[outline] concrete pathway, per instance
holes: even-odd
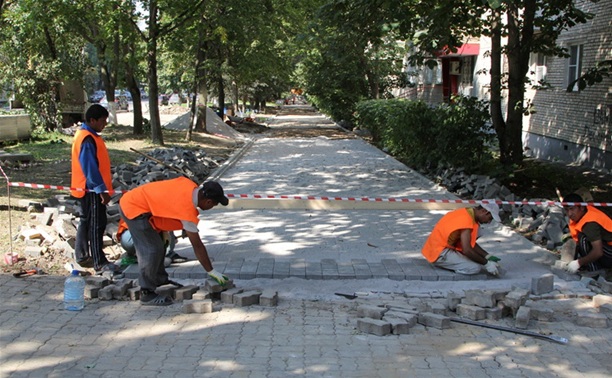
[[[407,335],[376,336],[357,331],[357,305],[409,304],[423,309],[435,303],[444,304],[449,291],[460,292],[472,288],[530,288],[531,278],[549,272],[548,266],[539,262],[549,254],[500,225],[485,227],[481,242],[501,259],[508,272],[505,278],[464,281],[424,267],[419,248],[443,210],[384,210],[236,209],[216,210],[202,214],[201,232],[217,267],[232,276],[237,287],[247,289],[271,289],[278,292],[279,302],[277,307],[220,305],[210,314],[183,314],[179,303],[164,308],[140,306],[139,302],[88,300],[80,313],[62,310],[63,276],[33,276],[19,279],[0,274],[0,377],[273,377],[608,377],[612,367],[612,331],[608,328],[589,328],[576,323],[576,312],[592,312],[591,292],[579,283],[555,279],[555,291],[529,304],[554,310],[554,322],[530,321],[529,331],[569,338],[569,344],[561,345],[527,336],[455,323],[445,331],[416,324]],[[220,177],[228,193],[251,193],[315,195],[412,196],[435,198],[453,198],[416,173],[359,139],[277,139],[259,138]],[[177,281],[202,285],[205,274],[200,266],[190,262],[170,269]],[[306,118],[302,111],[300,117],[278,116],[271,126],[288,127],[299,121],[299,125],[335,127],[316,113]],[[188,241],[180,241],[178,252],[189,256]],[[338,292],[359,295],[352,301],[333,294]],[[496,324],[513,327],[513,318],[504,318]]]

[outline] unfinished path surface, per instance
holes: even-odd
[[[277,204],[259,200],[262,208],[253,208],[256,201],[232,200],[231,209],[217,209],[202,214],[200,227],[205,243],[217,269],[236,279],[297,277],[317,280],[388,278],[394,280],[440,281],[487,280],[487,275],[465,276],[431,267],[421,255],[420,249],[434,225],[446,211],[421,209],[413,210],[353,210],[350,201],[334,203],[344,209],[325,210],[295,207],[286,210]],[[431,199],[458,199],[408,167],[317,113],[309,106],[290,106],[270,121],[271,132],[257,137],[224,166],[216,176],[228,193],[249,195],[359,197],[401,197]],[[549,272],[548,266],[539,263],[547,253],[503,225],[483,225],[480,243],[489,251],[501,257],[503,266],[507,271],[505,280],[521,280]],[[168,268],[169,273],[176,278],[205,278],[205,272],[196,260]],[[196,259],[185,239],[177,247],[178,253]],[[129,277],[137,277],[136,266],[127,271]],[[242,202],[248,209],[240,210]],[[308,137],[322,134],[326,136]]]

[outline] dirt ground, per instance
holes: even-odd
[[[35,214],[28,211],[27,205],[21,200],[40,202],[44,203],[47,199],[59,194],[66,194],[67,191],[32,189],[11,187],[0,196],[0,225],[3,229],[0,233],[0,259],[4,259],[4,253],[12,251],[18,253],[22,256],[25,249],[25,242],[11,239],[10,235],[18,235],[20,229],[34,223]],[[11,182],[20,182],[69,186],[70,176],[69,138],[65,138],[66,158],[53,161],[35,162],[19,167],[3,167]],[[108,127],[103,131],[113,164],[130,163],[141,157],[138,153],[131,151],[130,147],[145,153],[160,146],[149,143],[150,135],[134,136],[130,126],[113,126]],[[166,147],[180,146],[186,148],[203,149],[210,155],[218,157],[224,162],[240,144],[227,139],[203,133],[193,133],[191,142],[185,141],[185,131],[164,130],[163,136]],[[519,171],[510,179],[509,187],[521,198],[551,198],[551,187],[555,187],[554,180],[545,180],[541,177],[531,178],[528,173]],[[313,137],[324,137],[332,139],[355,138],[353,133],[337,129],[282,128],[274,129],[258,126],[257,130],[265,137],[287,138],[292,137],[306,138]],[[50,273],[64,274],[63,265],[67,260],[56,251],[50,251],[37,260],[22,260],[14,266],[8,266],[0,261],[0,271],[13,272],[23,268],[38,267]],[[560,167],[570,174],[588,177],[589,182],[595,182],[599,192],[594,193],[596,201],[612,201],[612,180],[610,176],[601,174],[596,171],[575,167]],[[178,109],[169,109],[166,113],[167,121],[183,113]],[[118,122],[130,123],[131,112],[118,115]],[[267,115],[259,115],[258,119],[265,119]]]

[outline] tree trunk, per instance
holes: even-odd
[[[208,92],[206,84],[206,80],[207,72],[204,64],[200,64],[197,69],[196,75],[197,83],[197,95],[196,108],[199,114],[197,118],[194,127],[194,131],[202,132],[206,130],[206,112]],[[205,41],[205,31],[204,27],[200,27],[199,33],[200,37],[200,41],[197,53],[197,60],[202,63],[206,60],[207,54],[207,44]]]
[[[225,97],[224,84],[222,74],[223,73],[219,72],[217,81],[218,87],[218,97],[219,111],[218,115],[223,119],[224,114],[225,102]]]
[[[149,15],[149,34],[147,46],[147,59],[149,75],[149,106],[151,130],[151,140],[153,144],[164,145],[159,113],[158,94],[159,92],[157,80],[157,51],[158,25],[157,15],[158,16],[157,0],[150,0]]]
[[[492,42],[491,53],[491,70],[490,74],[491,80],[491,94],[490,107],[493,126],[496,131],[500,149],[500,160],[504,162],[506,155],[506,124],[503,116],[501,98],[501,22],[501,15],[499,10],[494,10],[491,19],[492,36],[491,37]]]
[[[140,89],[136,80],[133,75],[132,69],[126,69],[126,78],[128,85],[128,89],[132,97],[133,126],[133,135],[140,135],[144,133],[143,125],[142,102],[141,94]]]

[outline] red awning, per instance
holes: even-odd
[[[467,43],[469,44],[464,44],[458,48],[456,52],[452,52],[448,47],[446,47],[439,51],[436,55],[439,57],[447,57],[470,56],[475,56],[479,54],[479,44],[475,43]]]

